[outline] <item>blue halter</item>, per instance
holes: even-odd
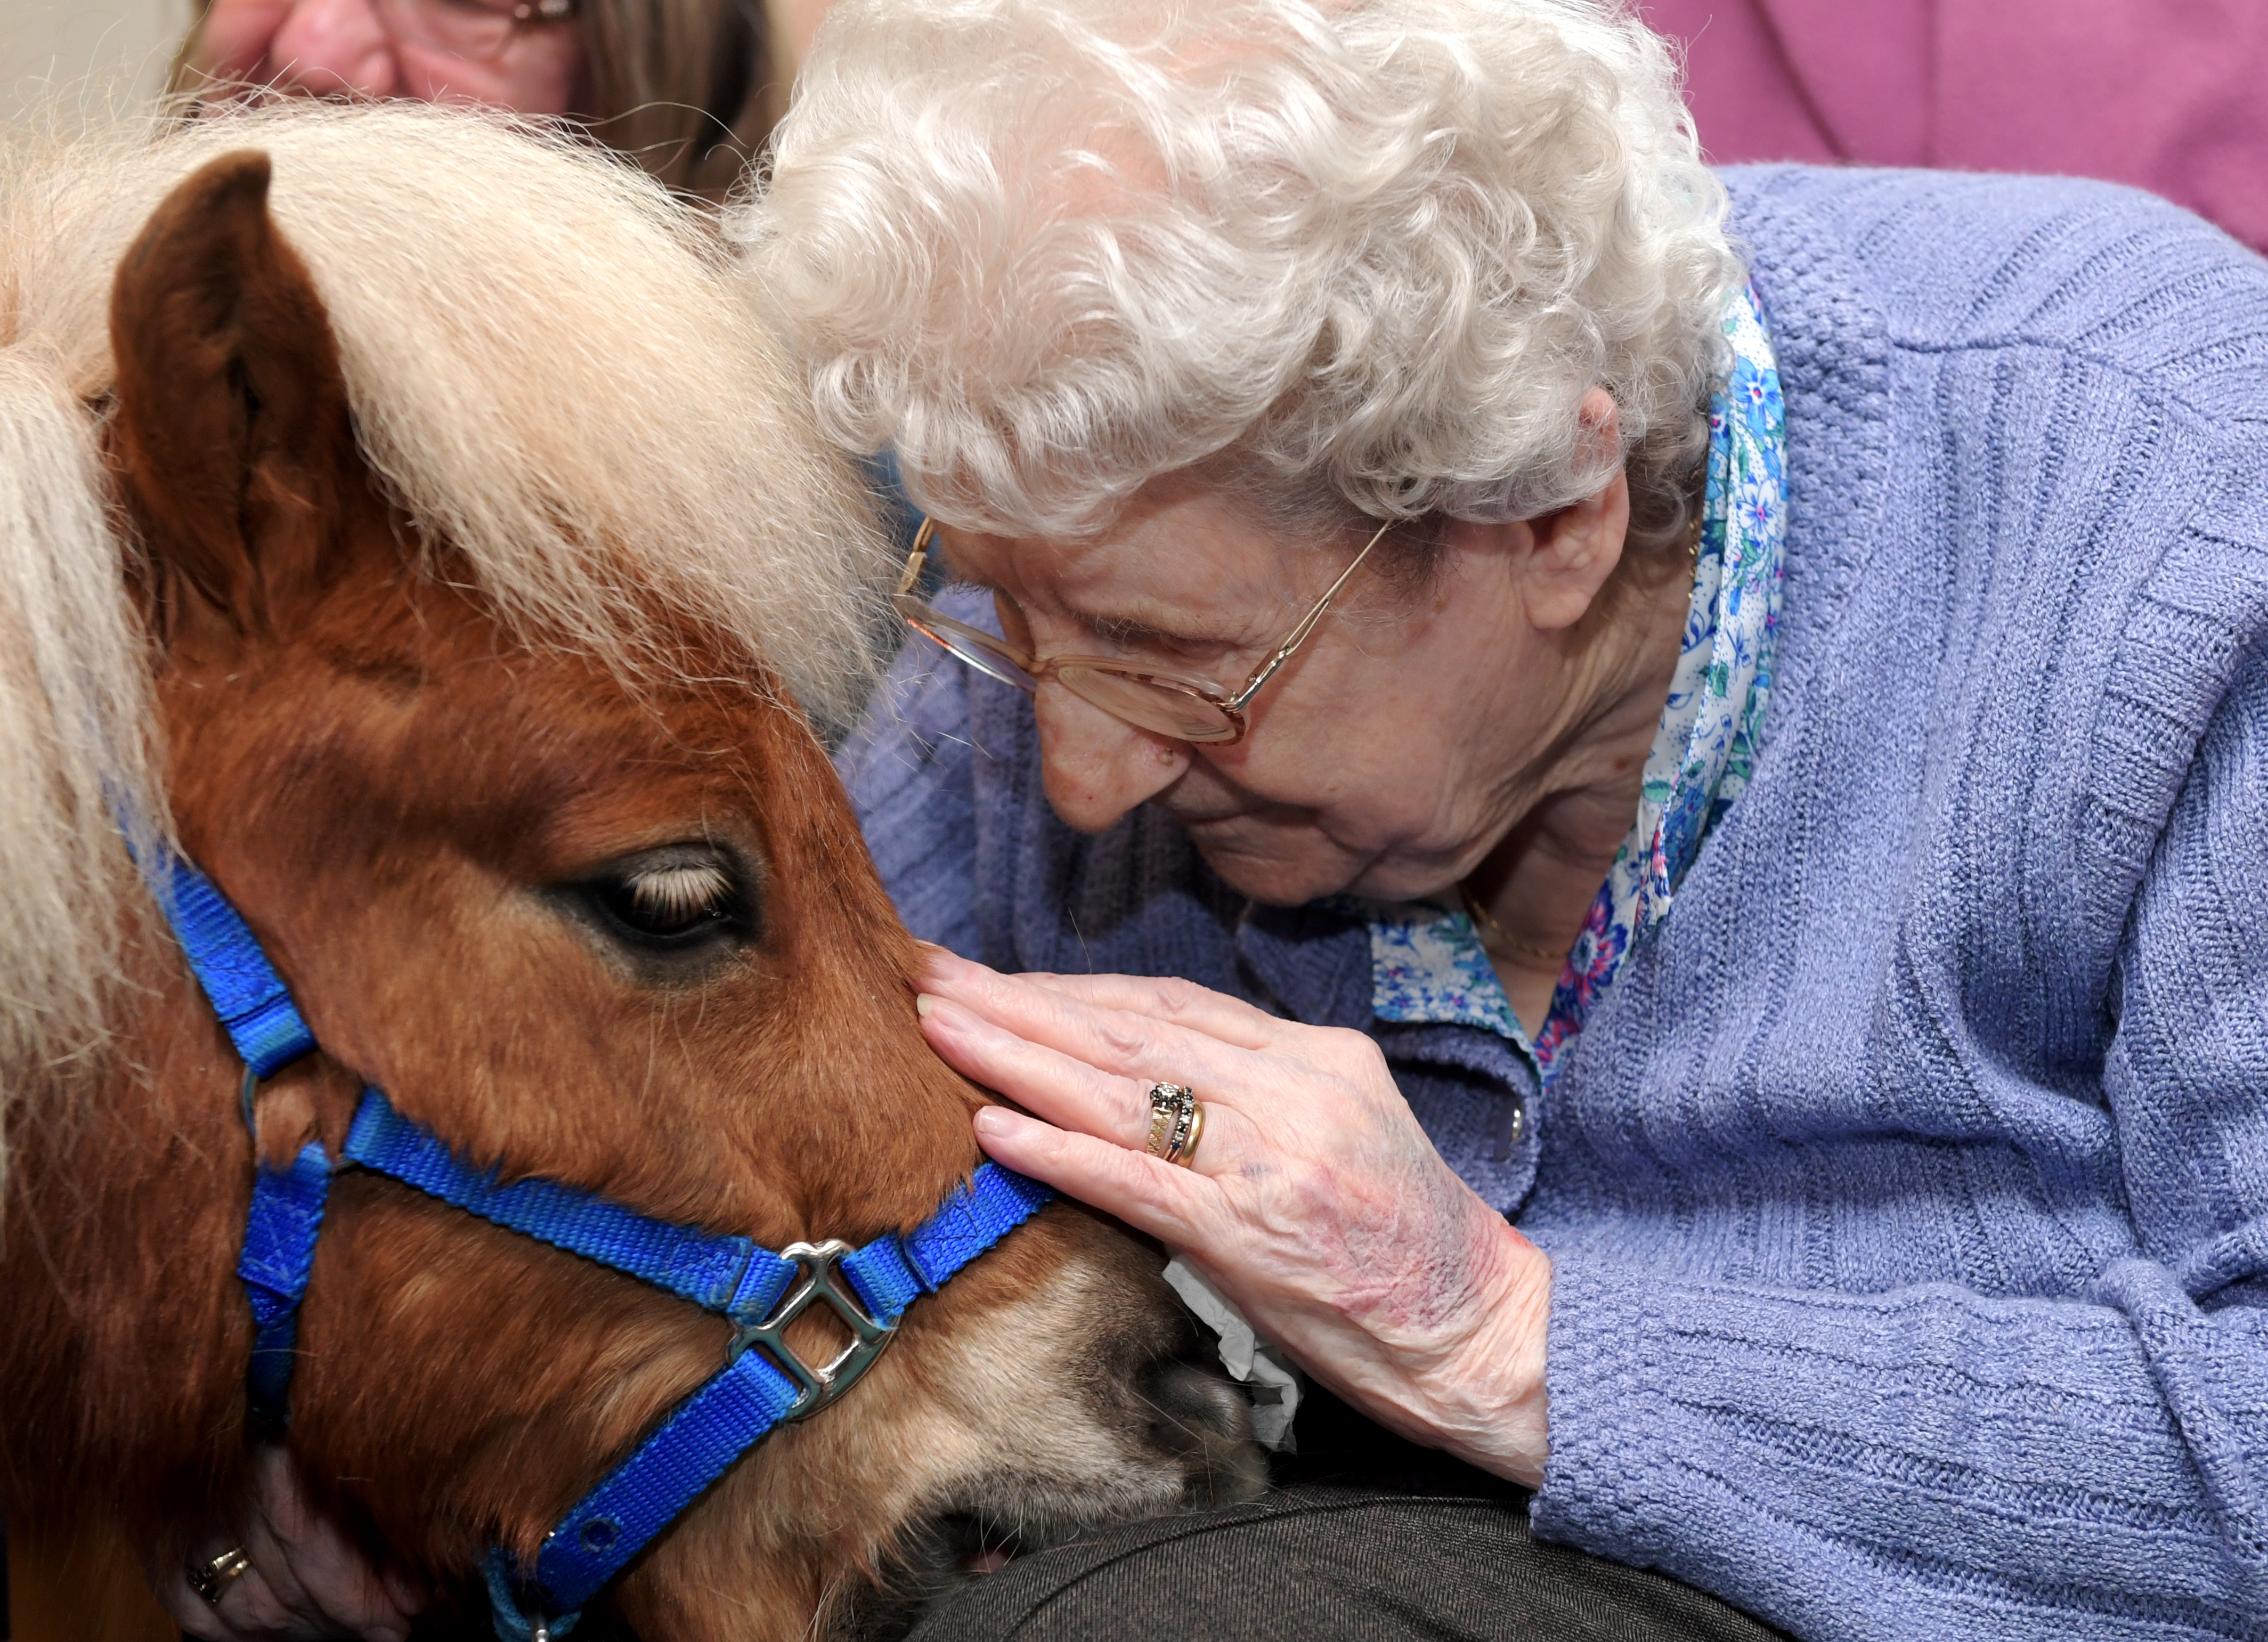
[[[746,1452],[778,1424],[813,1413],[847,1390],[888,1343],[904,1310],[994,1246],[1052,1197],[1051,1189],[988,1162],[913,1232],[886,1234],[857,1249],[836,1241],[771,1251],[742,1236],[719,1236],[652,1219],[593,1194],[541,1179],[500,1185],[497,1171],[475,1171],[371,1086],[363,1095],[337,1166],[312,1141],[283,1169],[257,1164],[239,1270],[256,1325],[247,1385],[254,1415],[277,1426],[284,1423],[296,1334],[333,1173],[354,1166],[380,1173],[493,1223],[617,1270],[729,1319],[736,1327],[725,1366],[686,1398],[552,1529],[528,1571],[501,1550],[490,1552],[487,1573],[498,1635],[505,1642],[546,1642],[572,1628],[584,1605]],[[256,1137],[254,1099],[259,1081],[318,1047],[285,984],[232,903],[194,866],[168,857],[151,882],[199,982],[245,1064],[241,1115]],[[828,1305],[851,1330],[851,1343],[828,1364],[807,1364],[783,1341],[782,1329],[814,1304]]]

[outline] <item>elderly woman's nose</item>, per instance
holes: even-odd
[[[377,15],[373,0],[298,0],[285,18],[267,53],[278,85],[320,95],[355,94],[382,98],[394,93],[401,75],[394,44]]]
[[[1038,691],[1035,710],[1046,795],[1058,816],[1074,829],[1089,833],[1103,831],[1128,813],[1172,785],[1187,769],[1191,755],[1186,745],[1140,732],[1051,682]]]

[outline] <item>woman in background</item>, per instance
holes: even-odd
[[[251,85],[306,94],[470,100],[532,114],[572,118],[674,188],[718,200],[763,142],[784,103],[786,87],[823,7],[823,0],[670,0],[635,4],[624,0],[210,0],[176,55],[172,89],[210,98]]]

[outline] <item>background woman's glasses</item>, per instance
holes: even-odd
[[[578,0],[373,0],[379,23],[398,44],[423,48],[471,61],[490,61],[502,55],[522,26],[554,25],[571,21],[577,14]]]

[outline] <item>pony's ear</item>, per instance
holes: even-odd
[[[342,531],[341,506],[364,488],[336,346],[325,310],[304,263],[277,231],[267,206],[271,166],[267,154],[244,151],[213,160],[185,180],[160,205],[118,268],[110,323],[115,364],[114,459],[160,579],[172,573],[240,632],[270,629],[321,586]]]

